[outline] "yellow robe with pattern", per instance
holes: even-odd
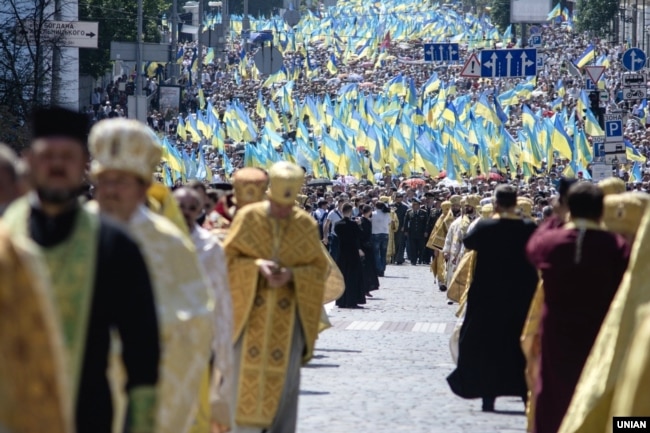
[[[11,237],[6,229],[0,225],[0,430],[4,428],[13,433],[67,433],[71,431],[71,396],[67,387],[67,372],[64,367],[65,351],[62,335],[50,295],[52,290],[45,264],[34,246],[28,238]]]
[[[639,324],[631,342],[630,349],[622,368],[614,393],[610,418],[614,416],[648,416],[650,412],[650,395],[648,391],[650,384],[650,303],[639,307],[636,318]],[[608,426],[608,433],[612,431],[611,422]]]
[[[532,432],[534,427],[535,409],[534,389],[539,379],[540,366],[541,360],[541,338],[540,325],[544,303],[544,295],[543,282],[540,277],[539,282],[529,309],[520,340],[522,350],[526,359],[526,368],[525,373],[528,390],[528,399],[526,404],[527,426],[527,431]]]
[[[209,290],[209,284],[202,270],[193,244],[175,225],[166,218],[156,214],[141,206],[126,227],[140,248],[152,280],[161,334],[161,346],[162,352],[158,390],[158,408],[156,418],[156,433],[185,433],[191,427],[198,405],[200,384],[210,359],[213,334],[213,320],[214,298]],[[124,388],[118,385],[123,374],[114,364],[111,368],[112,389],[118,403],[117,412],[123,404],[123,394],[117,390]],[[115,429],[119,431],[123,422],[116,417]]]
[[[312,357],[321,315],[325,280],[329,267],[328,259],[323,254],[316,222],[311,215],[295,207],[288,218],[281,220],[269,217],[270,205],[267,201],[246,206],[237,212],[225,242],[224,247],[228,261],[234,312],[234,342],[242,339],[242,363],[240,367],[236,417],[236,424],[264,428],[271,425],[276,414],[285,381],[295,321],[299,319],[306,345],[302,358],[305,363]],[[284,287],[270,288],[264,278],[259,274],[258,259],[275,260],[280,266],[291,268],[294,279]]]
[[[620,379],[628,350],[631,346],[634,333],[637,328],[637,310],[639,306],[650,302],[650,267],[648,263],[650,256],[650,211],[646,211],[635,240],[627,270],[606,316],[584,367],[569,407],[558,433],[600,433],[608,431],[612,423],[611,414],[614,391]]]
[[[445,243],[445,241],[449,227],[455,218],[451,210],[450,210],[439,217],[430,235],[426,247],[435,250],[436,254],[430,268],[437,280],[444,283],[447,279],[446,272],[446,263],[444,258],[441,253]]]

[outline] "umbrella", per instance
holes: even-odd
[[[406,180],[402,182],[402,185],[407,185],[412,188],[413,187],[423,185],[426,183],[424,179],[420,178],[412,178]]]
[[[307,183],[308,186],[317,186],[315,187],[322,186],[328,186],[333,184],[332,180],[322,178],[320,179],[316,179],[312,180]]]

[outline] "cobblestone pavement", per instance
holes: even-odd
[[[498,397],[495,406],[497,413],[482,413],[480,400],[464,400],[452,394],[445,380],[455,366],[450,356],[449,341],[455,322],[455,306],[448,306],[445,294],[439,291],[427,266],[411,266],[406,263],[401,266],[389,266],[378,290],[362,310],[339,309],[331,304],[327,306],[333,327],[320,334],[316,345],[315,358],[302,371],[302,377],[298,427],[298,433],[394,433],[398,432],[423,433],[524,433],[526,422],[522,400],[512,397]]]

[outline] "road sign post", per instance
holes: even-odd
[[[604,147],[605,159],[606,164],[626,163],[626,155],[625,146],[623,138],[623,127],[622,114],[618,113],[609,113],[604,115],[605,137]]]
[[[536,75],[537,63],[537,49],[503,49],[501,50],[484,50],[480,52],[481,77],[523,77]]]
[[[459,44],[455,43],[424,43],[424,60],[428,62],[436,61],[440,62],[445,61],[460,61],[459,52]]]
[[[638,48],[630,48],[623,53],[622,59],[622,63],[625,68],[629,71],[633,72],[638,71],[644,68],[647,58],[645,52]]]
[[[49,43],[57,45],[60,47],[79,48],[98,48],[98,22],[58,21],[43,21],[39,35],[41,43]],[[23,35],[29,44],[35,44],[37,41],[37,32],[33,21],[25,20],[25,31]]]

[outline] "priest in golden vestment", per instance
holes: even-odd
[[[635,333],[637,329],[641,340],[647,322],[639,312],[640,306],[650,302],[650,268],[647,263],[650,256],[650,212],[647,194],[629,193],[606,195],[603,223],[609,229],[623,235],[629,240],[634,240],[630,261],[626,272],[605,318],[583,369],[572,399],[558,432],[565,433],[599,433],[612,431],[612,416],[633,415],[624,411],[626,407],[635,411],[634,415],[650,415],[647,397],[647,376],[635,376],[646,381],[632,384],[629,380],[631,372],[647,359],[647,353],[638,358],[640,350],[646,348],[646,342],[636,347]],[[637,410],[642,404],[646,404],[644,413]],[[637,402],[629,396],[642,396]]]
[[[153,131],[135,120],[111,119],[97,123],[92,129],[89,138],[90,149],[94,159],[91,165],[91,174],[96,184],[96,198],[100,211],[122,223],[141,249],[152,278],[160,327],[162,351],[156,420],[156,432],[179,433],[187,432],[191,425],[197,408],[200,383],[209,363],[214,326],[212,314],[214,299],[208,288],[209,284],[202,270],[193,243],[171,221],[149,210],[145,205],[154,170],[160,159],[162,152]],[[114,382],[119,381],[117,372],[113,377]],[[113,394],[119,401],[119,392]],[[119,421],[114,427],[121,429]]]
[[[300,374],[300,366],[311,359],[318,330],[329,263],[322,251],[317,224],[312,216],[295,206],[295,200],[304,182],[304,171],[296,165],[288,162],[278,162],[270,170],[269,200],[249,205],[239,210],[234,219],[224,245],[228,261],[234,309],[234,335],[236,363],[239,367],[237,387],[237,406],[233,433],[293,433],[296,429]]]
[[[15,433],[37,433],[45,431],[56,433],[67,433],[71,431],[72,422],[69,392],[64,365],[65,351],[61,330],[54,312],[48,275],[41,258],[27,239],[12,238],[4,226],[0,226],[0,430]]]
[[[451,212],[451,207],[452,205],[450,201],[443,201],[441,204],[441,215],[437,220],[430,234],[426,247],[434,251],[434,256],[430,268],[437,282],[446,281],[445,274],[445,263],[444,258],[440,253],[444,246],[444,242],[448,228],[452,221],[446,222]]]

